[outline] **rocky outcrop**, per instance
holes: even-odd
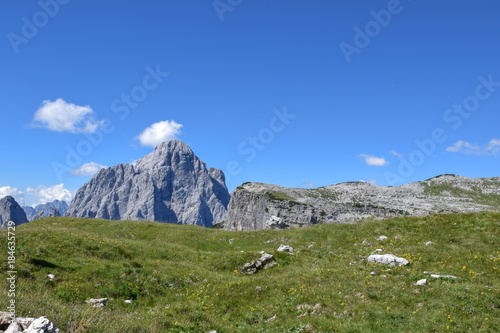
[[[78,190],[65,215],[73,217],[99,218],[115,220],[147,220],[171,223],[192,224],[208,227],[224,220],[230,197],[225,184],[225,178],[223,172],[217,169],[208,169],[203,161],[198,158],[186,144],[178,140],[172,140],[158,145],[152,153],[139,160],[134,164],[119,165],[99,171],[91,180]]]
[[[309,226],[321,223],[351,223],[362,218],[372,218],[379,219],[398,216],[423,216],[436,213],[456,213],[494,211],[500,211],[500,177],[476,179],[451,175],[443,175],[422,182],[418,182],[396,187],[374,185],[364,182],[349,182],[314,189],[288,188],[275,185],[258,183],[246,183],[235,189],[232,193],[224,226],[226,230],[239,230],[278,229]]]
[[[9,312],[0,312],[0,332],[11,333],[59,333],[59,329],[55,327],[53,323],[48,319],[44,316],[37,318],[27,318],[17,317],[13,319],[12,318]]]
[[[10,196],[7,196],[0,200],[0,228],[6,228],[9,221],[13,221],[17,225],[22,224],[28,222],[26,215],[23,209],[19,205],[14,198]]]
[[[54,208],[59,212],[61,216],[65,214],[68,207],[67,203],[65,201],[55,200],[55,201],[37,205],[35,208],[28,206],[24,206],[23,209],[25,212],[29,221],[33,221],[35,216],[38,212],[43,211],[43,216],[39,215],[38,214],[37,218],[47,217],[51,217],[49,215]]]

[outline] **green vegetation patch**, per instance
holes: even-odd
[[[311,332],[500,332],[500,212],[456,215],[435,215],[422,218],[405,217],[351,224],[319,224],[311,228],[234,232],[183,225],[174,225],[140,221],[111,221],[94,219],[46,218],[16,227],[17,315],[30,317],[45,315],[63,332],[207,332],[300,332],[306,325]],[[365,258],[378,248],[409,260],[409,265],[395,268],[367,262]],[[239,273],[244,264],[260,257],[259,250],[275,255],[278,265],[251,275]],[[106,307],[99,309],[91,308],[84,303],[87,298],[110,297]],[[434,279],[423,271],[456,276],[460,279]],[[281,243],[294,247],[294,255],[275,251]],[[0,233],[0,248],[7,252],[7,232],[3,229]],[[0,307],[6,310],[8,303],[7,288],[2,288]],[[415,282],[424,278],[429,279],[426,286],[414,286]],[[2,276],[7,276],[7,265],[1,265]],[[376,241],[381,234],[388,237],[384,242]],[[47,277],[48,273],[56,275],[52,281]],[[123,300],[133,300],[132,304],[126,304]]]

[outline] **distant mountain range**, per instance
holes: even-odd
[[[312,189],[282,187],[277,185],[258,183],[246,183],[236,188],[230,195],[226,187],[224,173],[219,169],[207,168],[205,163],[194,154],[190,147],[177,139],[159,144],[153,152],[132,164],[121,164],[101,170],[79,189],[69,206],[63,201],[56,201],[35,207],[23,207],[26,213],[18,211],[14,198],[2,199],[3,204],[0,208],[2,219],[14,218],[21,223],[44,217],[61,215],[82,218],[100,218],[114,220],[149,220],[169,223],[190,224],[208,227],[216,224],[228,230],[249,230],[311,226],[320,223],[349,223],[369,217],[377,219],[395,216],[419,216],[437,213],[450,213],[500,211],[500,177],[490,178],[469,178],[452,175],[442,175],[434,178],[397,187],[372,185],[365,182],[349,182]]]

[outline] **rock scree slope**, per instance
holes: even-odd
[[[173,223],[197,225],[207,227],[223,221],[225,217],[230,196],[226,186],[224,173],[220,169],[207,168],[205,163],[194,154],[190,147],[178,140],[171,140],[158,145],[152,153],[140,159],[134,164],[119,164],[113,167],[100,170],[92,179],[79,189],[64,215],[74,217],[99,218],[114,220],[146,220]]]

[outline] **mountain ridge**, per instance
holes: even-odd
[[[277,185],[261,183],[245,183],[235,189],[232,193],[224,226],[225,230],[254,230],[270,228],[303,227],[321,223],[351,223],[358,219],[369,218],[379,219],[406,215],[413,216],[423,216],[435,213],[453,213],[495,211],[500,210],[500,177],[486,178],[470,178],[448,174],[444,174],[423,181],[411,183],[395,187],[375,185],[365,182],[345,182],[312,189],[296,188],[289,188]]]

